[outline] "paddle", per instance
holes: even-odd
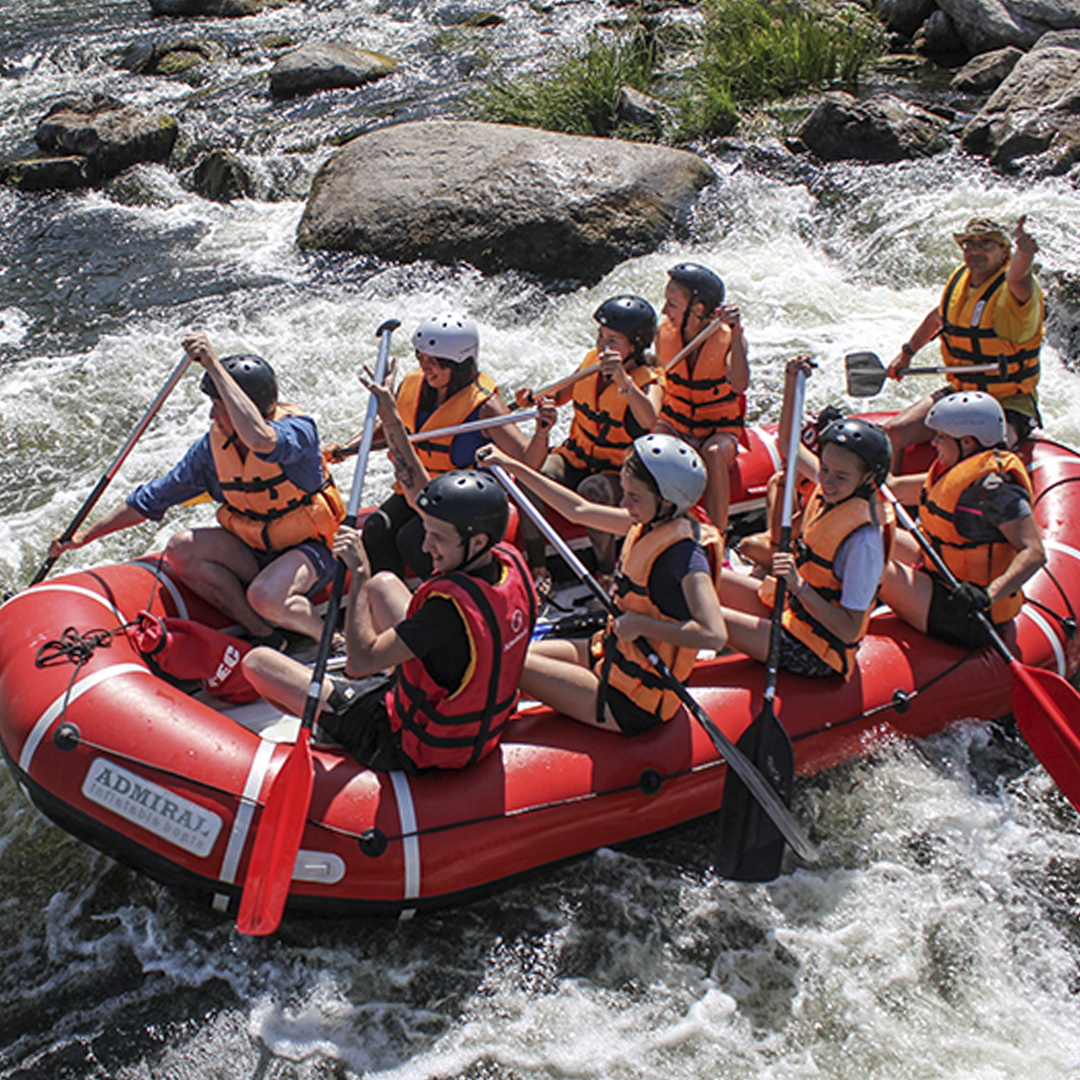
[[[717,750],[729,764],[728,784],[733,773],[739,775],[763,806],[764,810],[801,858],[808,862],[817,862],[818,852],[806,837],[790,811],[759,771],[727,737],[689,691],[673,674],[644,637],[638,637],[633,644],[649,661],[706,731]],[[500,465],[487,463],[487,467],[516,502],[520,510],[528,515],[578,577],[613,616],[621,613],[611,598],[589,572],[573,550],[550,524]]]
[[[532,392],[528,397],[532,402],[546,396],[552,396],[601,370],[601,363],[595,363]],[[722,325],[722,321],[718,319],[705,327],[664,366],[664,372],[669,371],[690,352],[708,338]],[[520,402],[512,408],[522,407]]]
[[[989,634],[991,642],[1007,664],[1013,676],[1012,695],[1013,711],[1022,734],[1045,769],[1074,807],[1080,810],[1080,695],[1072,685],[1054,672],[1025,665],[1015,658],[988,617],[980,611],[975,613]],[[891,502],[899,520],[913,535],[921,548],[951,588],[958,587],[958,580],[905,508],[887,488],[881,487],[882,495]]]
[[[304,830],[314,782],[310,745],[310,734],[316,716],[346,575],[346,564],[340,558],[336,564],[332,588],[297,740],[274,780],[255,835],[236,925],[242,934],[265,935],[274,932],[280,924]],[[355,527],[366,469],[372,443],[377,400],[370,395],[364,429],[344,524]],[[386,376],[392,332],[401,324],[396,320],[388,320],[378,329],[379,349],[373,378],[376,383],[382,383]]]
[[[866,397],[873,396],[880,392],[887,378],[886,369],[876,354],[868,351],[847,353],[844,358],[845,363],[848,395],[855,397]],[[973,374],[996,373],[1004,378],[1007,372],[1007,361],[1003,354],[997,362],[978,365],[964,365],[960,367],[948,367],[944,366],[900,369],[897,377],[904,378],[913,375],[936,374]]]
[[[183,375],[191,362],[191,356],[185,354],[172,372],[156,397],[135,427],[111,464],[82,505],[71,522],[59,538],[60,543],[68,543],[96,504],[128,456],[138,440],[147,428]],[[44,580],[60,556],[49,556],[29,584],[35,585]]]
[[[733,880],[756,882],[773,880],[779,875],[785,840],[737,775],[729,776],[725,782],[721,811],[716,873]],[[790,737],[776,716],[775,700],[782,632],[781,622],[786,599],[786,579],[777,577],[773,607],[762,709],[739,739],[737,746],[770,780],[786,806],[790,804],[794,775],[794,754]],[[795,382],[783,494],[779,551],[790,551],[792,530],[791,523],[797,480],[805,391],[805,373],[799,369]]]
[[[439,438],[500,427],[537,418],[539,414],[539,409],[532,409],[521,413],[510,413],[492,418],[482,418],[439,429],[425,430],[408,435],[407,440],[412,443],[420,443]],[[359,444],[342,448],[335,452],[332,458],[336,463],[358,452]],[[385,440],[380,440],[379,448],[385,448]]]

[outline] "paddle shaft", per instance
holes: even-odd
[[[534,408],[521,413],[512,413],[488,419],[482,418],[460,424],[432,430],[423,430],[407,435],[407,440],[411,443],[418,443],[440,438],[506,426],[516,423],[538,418],[540,410]],[[340,460],[359,452],[359,446],[345,448],[337,454],[335,460]],[[381,443],[385,447],[385,440]]]
[[[816,862],[819,856],[793,816],[755,766],[736,748],[683,684],[678,680],[644,637],[638,637],[634,643],[702,725],[731,768],[736,772],[795,851],[807,862]],[[501,466],[490,463],[487,467],[513,498],[521,511],[525,512],[550,542],[576,575],[614,617],[622,613],[565,541]]]
[[[854,396],[866,397],[876,394],[882,389],[888,377],[886,369],[877,355],[870,352],[856,352],[845,355],[845,362],[848,384],[848,392]],[[1007,375],[1007,358],[1002,354],[996,362],[970,365],[922,367],[897,370],[897,378],[902,379],[912,375],[968,375],[996,373],[1003,378]]]
[[[174,369],[154,400],[135,427],[109,467],[91,492],[59,539],[61,543],[69,542],[96,504],[121,467],[135,445],[154,418],[191,363],[191,356],[186,354]],[[48,556],[30,584],[35,585],[44,579],[55,564],[59,556]]]

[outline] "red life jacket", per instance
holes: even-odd
[[[458,769],[480,760],[496,748],[505,724],[516,703],[522,670],[536,615],[535,595],[529,573],[517,550],[502,542],[491,550],[502,571],[495,585],[459,570],[427,579],[411,598],[406,617],[412,616],[429,597],[451,599],[466,626],[471,652],[470,662],[461,684],[454,691],[437,684],[421,660],[412,658],[400,664],[385,703],[393,729],[401,732],[402,749],[419,768]]]

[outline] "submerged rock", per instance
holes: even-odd
[[[240,17],[255,14],[267,8],[283,6],[291,0],[150,0],[150,7],[154,14],[182,17],[195,16]]]
[[[338,42],[326,42],[305,45],[279,58],[270,72],[270,90],[274,97],[285,98],[329,89],[357,87],[394,72],[398,65],[394,58]]]
[[[427,259],[447,263],[465,260],[483,270],[515,269],[561,279],[596,280],[626,257],[656,248],[714,173],[697,155],[654,145],[567,135],[514,126],[448,121],[400,124],[356,137],[317,173],[297,234],[302,247],[355,251],[397,261]]]
[[[846,92],[827,93],[795,132],[796,140],[820,158],[827,161],[851,159],[873,162],[888,162],[933,155],[948,147],[947,122],[944,118],[891,95],[879,95],[862,102]]]
[[[205,198],[220,202],[228,202],[235,198],[251,196],[254,187],[250,174],[236,156],[227,150],[219,149],[212,151],[200,160],[193,173],[193,183],[196,191]]]
[[[1065,172],[1080,158],[1080,30],[1045,34],[1033,49],[1019,61],[963,132],[963,144],[970,152],[988,156],[994,165],[1007,167],[1024,158],[1040,158],[1034,164],[1038,173]]]

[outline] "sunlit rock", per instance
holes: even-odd
[[[715,177],[710,167],[694,154],[655,145],[567,135],[513,126],[445,121],[400,124],[356,137],[328,161],[317,175],[297,235],[302,247],[355,251],[403,262],[425,259],[446,263],[466,261],[483,270],[512,268],[560,279],[596,280],[624,258],[656,248],[693,201],[697,191]]]
[[[328,89],[357,87],[391,73],[397,69],[397,61],[386,55],[357,48],[342,42],[315,42],[300,47],[279,58],[270,72],[270,90],[274,97],[287,98]]]
[[[953,89],[968,93],[989,93],[1002,83],[1023,56],[1023,51],[1013,46],[979,55],[963,66],[952,79],[950,84]]]

